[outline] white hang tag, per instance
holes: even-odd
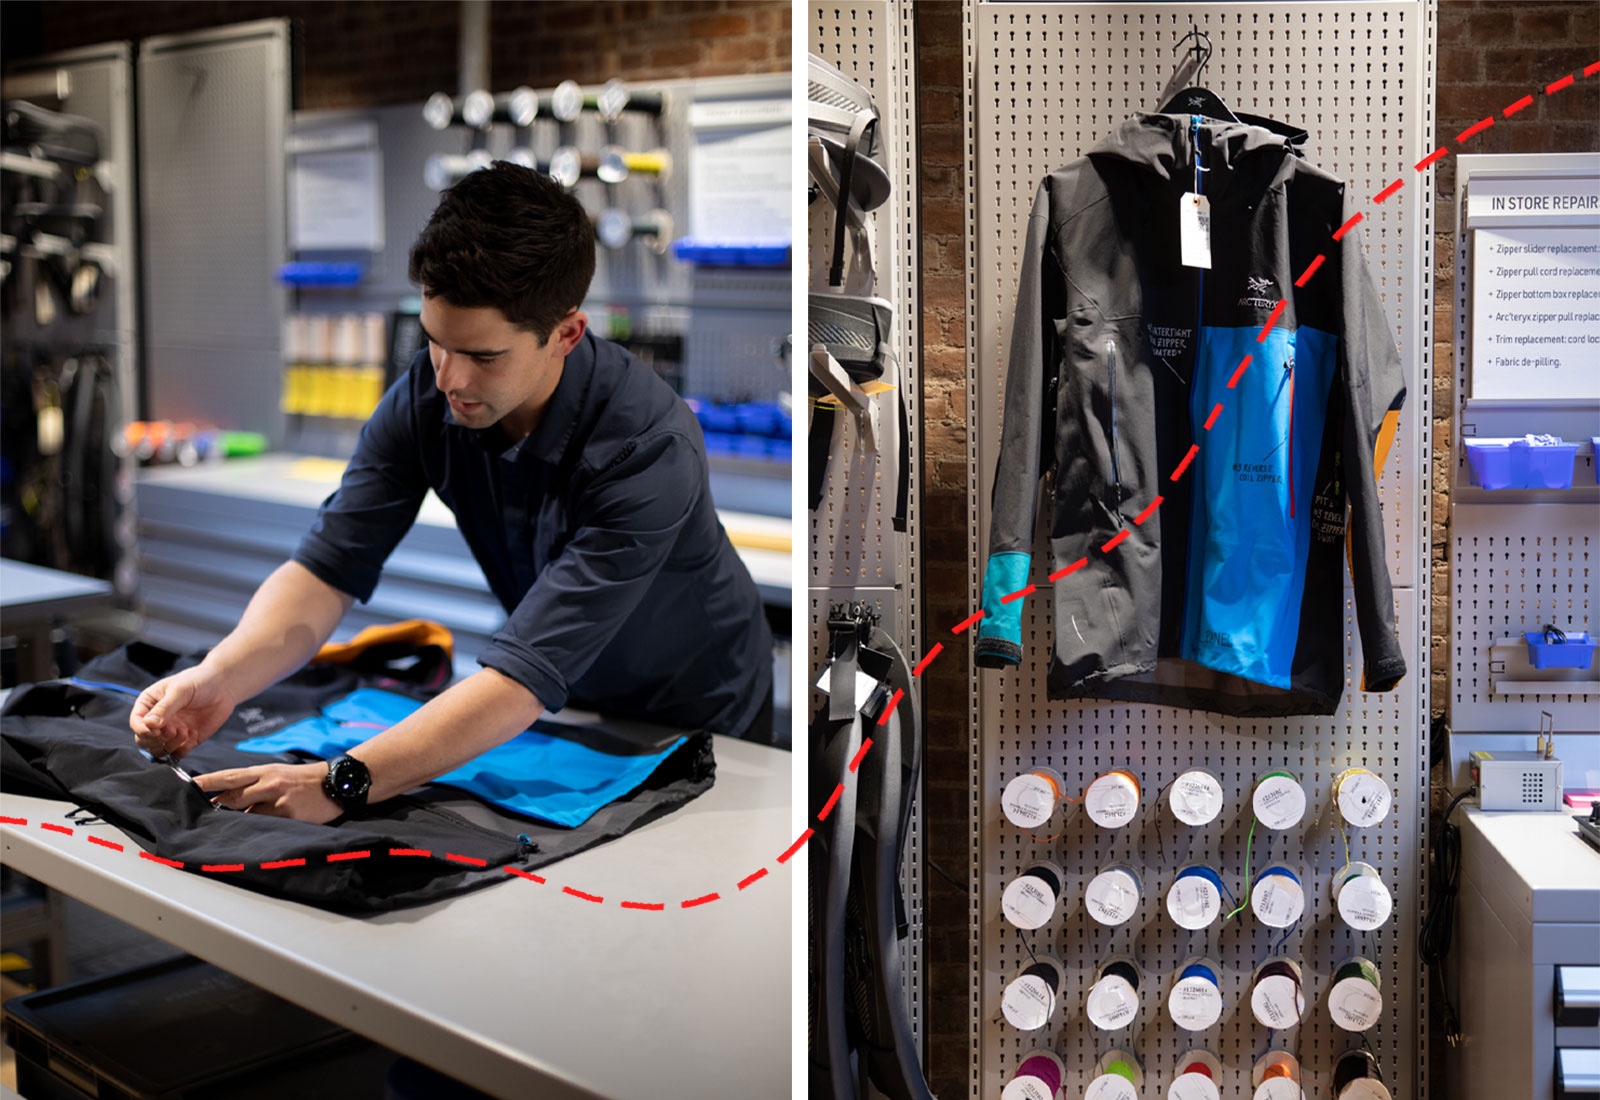
[[[1190,267],[1211,269],[1211,261],[1209,201],[1206,195],[1190,192],[1184,194],[1180,203],[1180,238],[1182,265]]]
[[[878,682],[868,675],[858,669],[856,673],[855,694],[855,706],[858,711],[870,697],[877,686]],[[832,662],[825,666],[815,686],[819,690],[825,693],[830,690]]]

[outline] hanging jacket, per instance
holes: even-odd
[[[1023,598],[1004,599],[1032,582],[1052,595],[1054,647],[1047,677],[1050,698],[1092,697],[1186,706],[1236,715],[1333,714],[1344,685],[1344,554],[1348,551],[1366,691],[1391,690],[1406,672],[1395,629],[1376,479],[1392,440],[1405,390],[1399,355],[1355,230],[1331,238],[1355,211],[1340,181],[1303,160],[1297,130],[1218,122],[1198,116],[1155,114],[1131,118],[1081,158],[1043,179],[1029,219],[1013,330],[976,660],[984,668],[1021,663]],[[1211,269],[1181,264],[1178,207],[1183,194],[1198,189],[1210,202]],[[1040,478],[1048,491],[1048,561],[1032,562]],[[1321,267],[1299,288],[1294,283],[1320,255]],[[1264,342],[1258,338],[1281,300],[1283,307]],[[1197,444],[1184,477],[1170,479]]]
[[[215,809],[204,793],[137,749],[127,721],[137,694],[156,680],[199,662],[200,655],[182,656],[137,641],[87,665],[74,678],[17,688],[0,711],[0,771],[6,791],[69,800],[119,828],[146,852],[171,864],[239,887],[339,912],[379,912],[430,902],[511,879],[622,835],[689,802],[712,785],[715,771],[710,734],[670,731],[653,741],[632,723],[567,730],[565,736],[582,739],[591,758],[606,754],[626,774],[639,758],[675,746],[621,797],[589,812],[575,828],[550,824],[447,786],[429,784],[324,824]],[[391,637],[360,652],[331,653],[340,663],[310,665],[235,709],[221,730],[188,754],[182,763],[190,775],[273,762],[304,763],[313,755],[240,751],[241,742],[316,726],[377,691],[419,703],[448,680],[449,651],[426,636],[399,642]],[[535,729],[560,731],[561,723],[539,723]]]

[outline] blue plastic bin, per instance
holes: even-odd
[[[1588,633],[1567,633],[1565,643],[1554,643],[1547,641],[1543,631],[1526,631],[1525,635],[1529,661],[1536,669],[1565,668],[1587,669],[1592,666],[1595,644]]]
[[[1465,440],[1469,466],[1475,483],[1488,490],[1543,488],[1565,489],[1571,487],[1578,444],[1564,442],[1534,446],[1522,438],[1481,438]]]

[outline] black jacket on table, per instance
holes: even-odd
[[[1405,390],[1396,345],[1354,229],[1332,238],[1355,212],[1342,182],[1304,161],[1291,131],[1157,113],[1128,120],[1081,159],[1051,173],[1039,187],[1028,226],[1011,347],[976,659],[982,667],[1007,667],[1023,660],[1020,592],[1032,581],[1053,594],[1054,648],[1047,681],[1050,698],[1092,697],[1187,706],[1236,715],[1332,714],[1343,690],[1345,670],[1343,555],[1348,551],[1367,691],[1390,690],[1407,670],[1397,639],[1376,479],[1392,440]],[[1210,209],[1211,269],[1182,265],[1178,206],[1198,177]],[[1048,569],[1031,563],[1041,476],[1050,492]]]

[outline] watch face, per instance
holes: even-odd
[[[325,783],[325,787],[330,797],[346,807],[363,805],[371,784],[370,772],[362,762],[349,756],[341,756],[330,762],[329,770]]]

